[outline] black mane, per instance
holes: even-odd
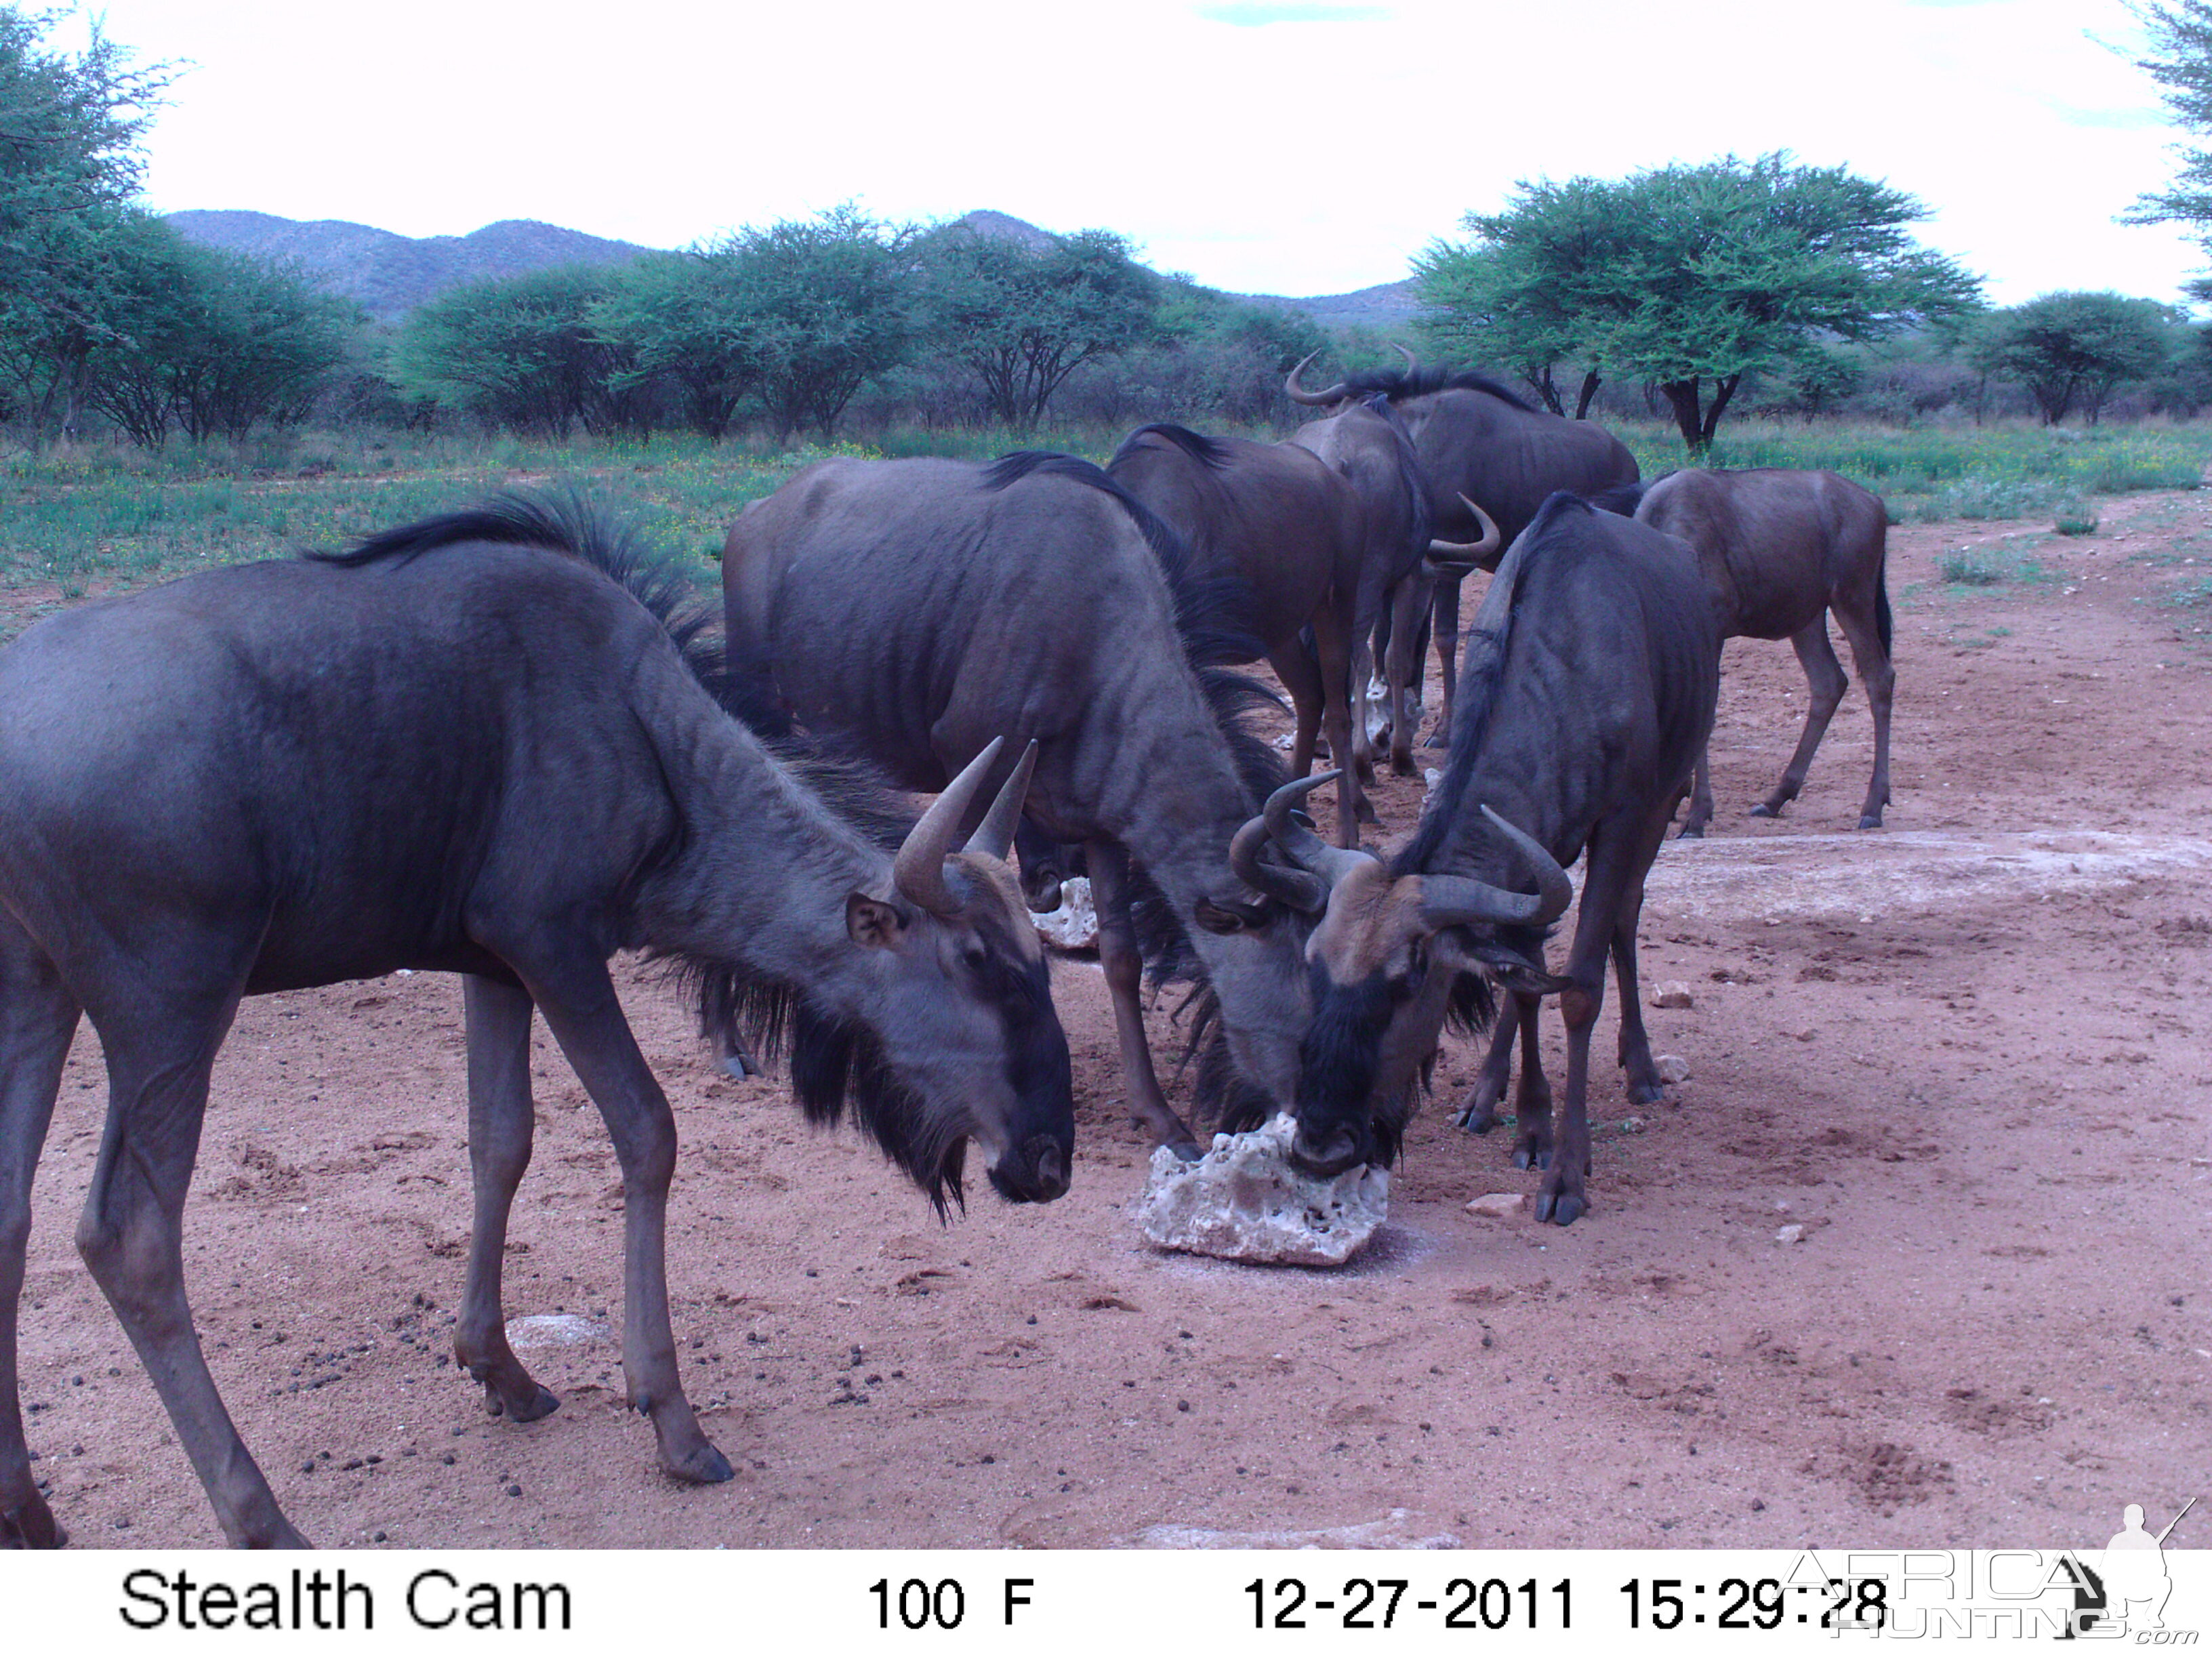
[[[1148,436],[1158,436],[1183,451],[1192,460],[1212,471],[1220,471],[1230,465],[1231,457],[1227,447],[1219,441],[1175,423],[1156,422],[1139,428],[1127,437],[1108,464],[1109,471],[1139,448],[1140,441]]]
[[[1510,556],[1512,589],[1507,595],[1506,620],[1498,631],[1471,628],[1467,634],[1453,714],[1450,750],[1443,777],[1425,809],[1414,836],[1392,862],[1393,875],[1420,874],[1438,852],[1463,811],[1468,784],[1483,745],[1503,674],[1528,569],[1555,538],[1563,519],[1595,511],[1585,500],[1559,490],[1550,495],[1517,540]]]
[[[1448,390],[1468,390],[1483,392],[1528,412],[1537,412],[1533,405],[1511,388],[1489,376],[1470,370],[1455,370],[1445,365],[1430,365],[1413,369],[1376,368],[1348,374],[1343,383],[1343,395],[1354,399],[1380,395],[1395,401]]]

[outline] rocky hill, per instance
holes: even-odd
[[[649,250],[533,221],[504,220],[464,235],[417,239],[343,221],[301,222],[255,212],[189,210],[167,216],[172,227],[188,240],[227,250],[293,261],[326,290],[358,301],[373,317],[392,319],[449,288],[563,265],[622,264]]]
[[[465,235],[416,239],[345,221],[301,222],[252,211],[187,210],[167,215],[171,226],[190,240],[231,251],[292,261],[329,291],[354,299],[378,319],[392,319],[450,288],[564,265],[620,264],[651,250],[534,221],[503,220]],[[1243,294],[1233,297],[1304,311],[1326,327],[1362,326],[1385,332],[1407,325],[1417,309],[1410,279],[1342,294],[1307,297]],[[1006,238],[1033,250],[1049,243],[1053,234],[1009,214],[979,209],[958,221],[980,234]]]

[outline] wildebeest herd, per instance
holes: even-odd
[[[1635,942],[1646,871],[1704,762],[1724,635],[1790,636],[1813,681],[1813,715],[1767,812],[1794,796],[1844,684],[1824,624],[1834,608],[1869,685],[1878,741],[1863,827],[1887,801],[1890,675],[1881,503],[1832,473],[1685,473],[1648,484],[1609,434],[1534,410],[1496,381],[1413,364],[1290,395],[1328,412],[1278,445],[1143,427],[1104,469],[1066,455],[816,464],[740,514],[727,538],[721,618],[586,501],[517,497],[383,533],[348,551],[216,570],[52,617],[0,655],[0,1545],[56,1547],[66,1537],[33,1476],[18,1404],[17,1336],[33,1177],[80,1017],[92,1020],[109,1069],[108,1114],[76,1240],[160,1394],[227,1534],[235,1545],[303,1544],[231,1422],[201,1352],[184,1285],[182,1218],[216,1057],[242,996],[422,968],[464,975],[473,1220],[455,1352],[497,1412],[526,1421],[555,1407],[506,1340],[500,1273],[510,1207],[531,1155],[530,1029],[538,1012],[608,1125],[624,1188],[623,1373],[672,1475],[727,1480],[678,1380],[664,1261],[675,1122],[617,1003],[608,963],[626,950],[664,961],[725,1054],[787,1059],[792,1089],[813,1121],[853,1115],[939,1209],[959,1201],[970,1142],[1004,1199],[1047,1202],[1067,1191],[1074,1152],[1073,1073],[1030,909],[1079,856],[1089,871],[1131,1110],[1158,1142],[1194,1152],[1196,1135],[1162,1090],[1141,1016],[1144,979],[1190,979],[1198,1109],[1231,1130],[1292,1113],[1294,1162],[1316,1176],[1394,1160],[1449,1020],[1495,1034],[1461,1123],[1495,1124],[1521,1038],[1515,1163],[1540,1172],[1535,1216],[1565,1225],[1589,1208],[1588,1048],[1613,961],[1631,1097],[1662,1091],[1638,1007]],[[1413,837],[1384,855],[1358,847],[1370,667],[1381,666],[1391,765],[1411,773],[1425,634],[1443,661],[1448,760]],[[1233,668],[1266,657],[1292,697],[1297,727],[1288,768],[1245,719],[1267,694]],[[1542,997],[1560,999],[1570,1058],[1556,1111],[1534,1040]],[[1475,568],[1494,572],[1460,657],[1457,586]],[[1582,860],[1582,899],[1562,973],[1546,957]],[[1303,808],[1335,781],[1330,836]]]

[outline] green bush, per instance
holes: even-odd
[[[2008,562],[1983,549],[1963,549],[1945,556],[1939,562],[1939,572],[1946,581],[1960,585],[1980,586],[1996,586],[2004,581],[2013,574]]]

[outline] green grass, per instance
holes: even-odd
[[[1996,586],[2007,580],[2015,573],[2012,562],[1984,549],[1964,549],[1944,556],[1939,562],[1939,573],[1946,581],[1957,585],[1979,586]]]
[[[1064,426],[1033,433],[908,428],[884,434],[870,448],[848,444],[781,451],[761,442],[714,443],[684,434],[636,441],[551,441],[411,434],[286,433],[238,445],[175,443],[155,454],[106,444],[0,460],[0,636],[25,620],[7,591],[52,587],[64,600],[213,564],[340,545],[405,520],[459,508],[501,487],[570,481],[609,495],[636,513],[649,538],[678,553],[708,581],[729,520],[744,503],[772,491],[799,466],[829,453],[939,454],[978,460],[1025,447],[1061,449],[1103,461],[1118,443],[1119,430]],[[1710,457],[1712,465],[1832,468],[1882,493],[1899,521],[2041,520],[2073,535],[2097,517],[2091,497],[2124,489],[2196,488],[2212,454],[2212,426],[2149,426],[2057,434],[2029,427],[1898,428],[1747,422],[1729,427]],[[1650,476],[1684,463],[1683,449],[1670,427],[1654,422],[1618,428]],[[1975,556],[1996,574],[1945,578],[1977,586],[2038,578],[2013,556]]]
[[[1885,496],[1893,521],[2002,520],[2044,518],[2094,519],[2087,497],[2149,490],[2199,489],[2212,458],[2212,426],[2179,425],[2051,429],[2029,426],[1882,428],[1757,421],[1724,428],[1706,464],[1723,468],[1774,467],[1834,470]],[[1684,447],[1672,427],[1656,424],[1616,428],[1648,476],[1686,465]]]

